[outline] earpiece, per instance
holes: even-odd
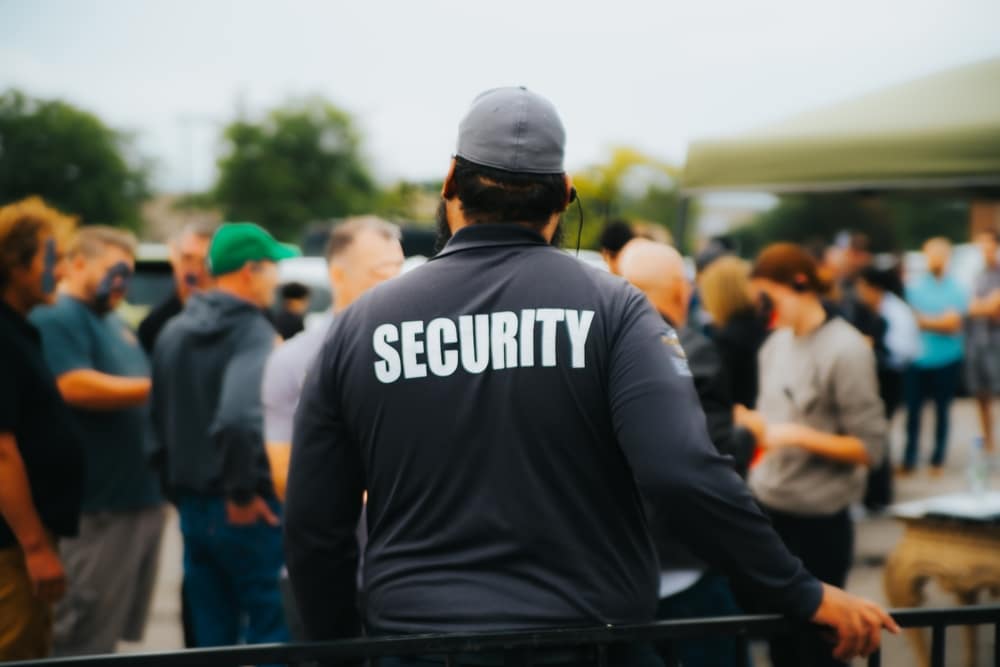
[[[575,187],[571,187],[569,193],[568,204],[577,201],[578,197]]]

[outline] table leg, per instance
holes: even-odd
[[[913,566],[913,561],[907,557],[906,537],[889,557],[884,572],[884,587],[890,606],[898,608],[911,608],[920,606],[924,598],[923,589],[928,577],[919,573]],[[909,629],[904,631],[917,657],[919,667],[928,667],[930,660],[929,653],[924,632],[919,629]]]

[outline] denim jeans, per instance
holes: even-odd
[[[948,442],[950,408],[959,387],[961,362],[957,362],[938,368],[921,368],[911,367],[906,371],[904,391],[907,410],[906,431],[906,444],[903,465],[909,470],[916,466],[918,457],[922,407],[928,398],[933,400],[936,414],[935,429],[935,442],[930,464],[937,466],[943,465]]]
[[[184,584],[190,612],[195,645],[201,647],[253,643],[286,642],[289,638],[285,621],[279,584],[280,571],[283,565],[281,528],[268,525],[261,521],[250,526],[235,526],[228,523],[223,498],[184,496],[178,502],[184,545]],[[271,501],[271,510],[280,517],[281,507],[276,501]]]

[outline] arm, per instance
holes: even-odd
[[[640,492],[666,521],[668,532],[683,539],[696,555],[739,580],[770,609],[808,620],[817,610],[822,596],[821,586],[788,551],[754,501],[748,489],[725,458],[716,452],[707,433],[706,422],[690,377],[682,377],[683,365],[676,362],[673,346],[663,343],[668,327],[643,305],[633,299],[623,320],[609,360],[609,397],[618,441],[634,473]]]
[[[65,402],[74,407],[92,410],[115,410],[142,405],[148,400],[152,382],[147,378],[115,376],[89,369],[82,368],[63,373],[57,377],[57,386]]]
[[[825,433],[801,424],[777,424],[767,426],[765,445],[771,448],[784,447],[799,447],[821,457],[842,463],[868,466],[881,460],[886,441],[888,426],[879,392],[874,354],[867,346],[859,344],[840,349],[832,368],[830,381],[831,399],[838,419],[839,433]]]
[[[716,453],[710,443],[691,380],[680,374],[684,367],[673,360],[671,346],[663,344],[665,327],[636,293],[625,315],[609,361],[609,397],[618,440],[644,497],[654,505],[673,534],[685,540],[695,554],[734,577],[760,599],[767,608],[835,627],[839,642],[836,653],[843,658],[870,653],[878,648],[882,625],[896,631],[897,627],[877,606],[821,584],[791,555],[726,459]]]
[[[258,457],[263,451],[263,415],[261,401],[261,384],[264,366],[272,346],[272,337],[261,334],[241,342],[239,351],[228,362],[223,379],[216,413],[210,428],[210,434],[222,454],[222,485],[229,504],[230,518],[236,523],[254,523],[256,514],[235,518],[232,513],[237,507],[262,509],[268,507],[257,495],[257,471]],[[264,516],[271,523],[273,517]]]
[[[62,597],[65,591],[65,575],[59,559],[52,546],[36,510],[31,494],[29,479],[13,433],[3,432],[0,436],[0,514],[10,527],[25,554],[26,566],[37,596],[46,601],[54,601]]]
[[[962,328],[962,315],[956,310],[950,310],[942,314],[933,316],[917,313],[917,320],[920,330],[947,335],[952,335],[960,332]]]
[[[764,445],[770,449],[794,446],[805,450],[820,457],[843,463],[868,466],[872,464],[869,453],[863,441],[856,437],[848,435],[837,435],[822,432],[804,425],[796,424],[776,424],[768,426],[766,439]]]
[[[353,440],[342,422],[336,369],[338,360],[337,344],[340,337],[334,333],[328,339],[312,372],[307,378],[296,415],[286,500],[284,530],[286,561],[295,597],[309,640],[324,640],[357,635],[360,631],[360,617],[355,604],[358,551],[355,533],[361,513],[365,475],[358,443]],[[349,316],[344,316],[332,325],[337,328]]]
[[[969,316],[979,318],[990,318],[1000,315],[1000,290],[995,290],[982,298],[973,298],[969,306]]]

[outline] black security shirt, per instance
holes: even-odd
[[[44,526],[56,536],[71,536],[77,533],[84,478],[84,461],[82,439],[74,418],[58,391],[55,380],[42,355],[39,331],[5,303],[0,300],[0,432],[13,434],[26,470],[35,507]],[[18,544],[9,526],[0,515],[0,549]]]
[[[308,375],[296,419],[285,519],[288,568],[307,631],[314,640],[356,633],[354,532],[365,488],[368,492],[368,534],[363,581],[364,619],[371,632],[479,631],[643,622],[653,619],[658,594],[658,566],[643,502],[701,557],[744,580],[770,607],[801,616],[811,615],[820,602],[820,586],[784,548],[726,458],[714,451],[676,334],[650,307],[644,296],[621,279],[588,267],[520,225],[481,225],[461,229],[438,256],[424,266],[373,289],[336,319],[316,365]]]

